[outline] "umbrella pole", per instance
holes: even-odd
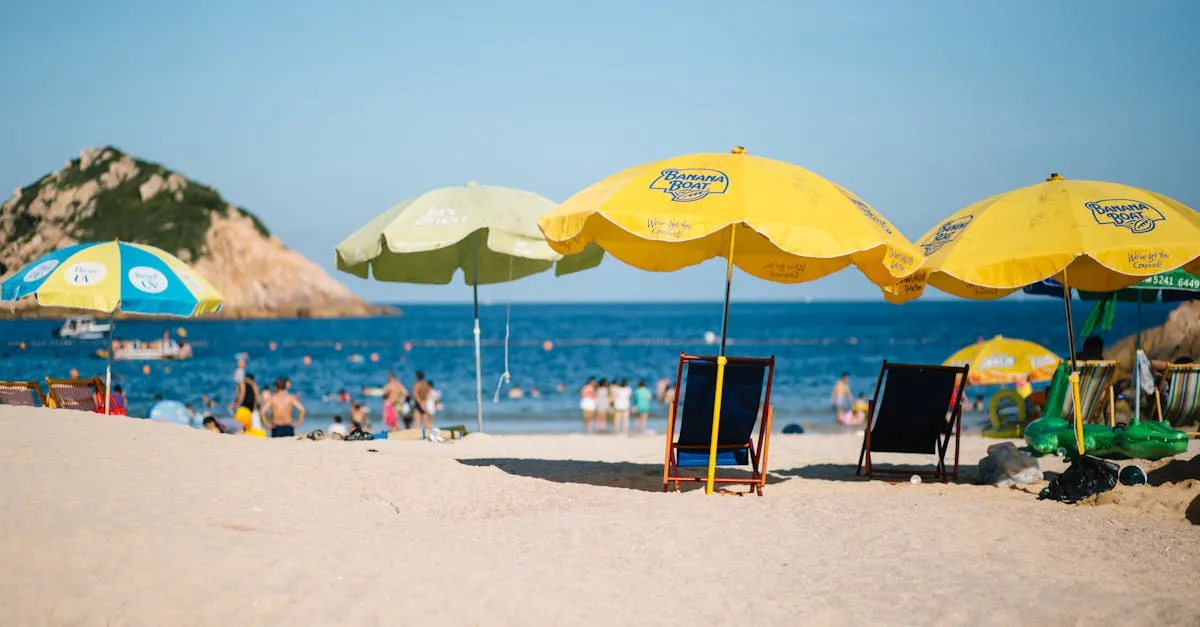
[[[482,371],[481,366],[481,335],[479,323],[478,280],[478,239],[476,238],[473,247],[473,285],[474,339],[477,409],[477,427],[479,432],[483,433]]]
[[[1076,364],[1076,352],[1072,313],[1070,288],[1067,279],[1066,270],[1064,269],[1062,282],[1063,286],[1066,317],[1068,334],[1069,360],[1071,371],[1075,370]]]
[[[108,337],[108,349],[106,363],[105,392],[105,403],[104,412],[106,415],[110,414],[111,402],[111,367],[113,355],[113,335],[115,311],[110,313]]]
[[[709,456],[706,485],[705,490],[706,494],[712,494],[714,490],[716,459],[718,447],[718,440],[724,376],[727,359],[725,355],[727,329],[729,313],[730,296],[733,265],[736,224],[730,230],[730,245],[727,266],[726,284],[722,326],[720,353],[717,359],[717,372]]]
[[[1140,420],[1140,404],[1142,393],[1140,385],[1140,376],[1141,370],[1139,362],[1139,358],[1141,351],[1142,317],[1142,297],[1140,291],[1137,295],[1137,329],[1135,339],[1135,351],[1133,365],[1134,413],[1130,423],[1137,424]]]

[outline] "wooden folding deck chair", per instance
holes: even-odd
[[[21,406],[46,406],[46,400],[37,381],[0,381],[0,405]]]
[[[958,382],[967,380],[969,366],[942,366],[892,363],[883,361],[873,398],[868,404],[868,418],[856,473],[872,478],[876,475],[919,475],[947,481],[958,478],[963,396],[964,388]],[[935,469],[931,471],[917,468],[877,467],[873,464],[872,453],[895,453],[936,455]],[[951,435],[955,444],[954,470],[948,470],[945,460]]]
[[[99,376],[83,379],[58,379],[46,378],[48,390],[49,406],[57,408],[71,409],[85,411],[95,411],[103,404],[104,382]],[[101,399],[98,403],[97,398]]]
[[[766,469],[772,414],[770,398],[775,362],[774,356],[768,358],[728,357],[724,373],[717,453],[718,473],[714,483],[749,485],[749,490],[761,496],[766,480]],[[677,491],[681,482],[706,482],[706,472],[699,476],[684,474],[681,469],[702,469],[707,472],[712,438],[713,414],[716,389],[717,357],[680,354],[674,397],[670,404],[668,417],[666,453],[663,473],[664,491],[668,491],[672,483]],[[735,476],[718,472],[723,467],[749,467],[750,476]],[[758,428],[757,440],[752,439],[756,424]]]
[[[1200,364],[1168,364],[1163,373],[1165,385],[1165,404],[1162,398],[1163,394],[1156,387],[1155,394],[1156,408],[1159,419],[1167,422],[1173,426],[1186,426],[1200,421]]]
[[[1080,401],[1083,409],[1081,413],[1084,423],[1104,423],[1115,427],[1115,401],[1114,386],[1118,363],[1114,360],[1086,360],[1075,362],[1080,375]],[[1068,393],[1062,416],[1073,422],[1074,410],[1070,392]]]

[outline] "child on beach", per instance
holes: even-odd
[[[437,414],[442,408],[442,395],[440,390],[436,389],[434,381],[430,380],[428,383],[429,389],[429,399],[426,407],[426,411],[431,427],[436,425],[435,420]]]
[[[622,379],[613,386],[611,391],[614,416],[614,431],[624,434],[627,434],[629,430],[629,418],[631,406],[632,390],[625,379]]]
[[[335,415],[328,431],[330,435],[337,435],[344,436],[348,435],[348,430],[347,425],[343,423],[342,417],[339,415]]]
[[[852,419],[850,423],[856,425],[864,423],[866,419],[869,406],[864,394],[860,394],[853,404],[852,407]]]
[[[370,432],[370,424],[367,416],[368,408],[357,401],[354,401],[351,406],[351,412],[350,414],[352,429],[368,433]]]
[[[651,390],[647,387],[645,380],[639,380],[637,388],[633,391],[633,411],[637,417],[636,431],[639,433],[645,433],[651,404],[652,396]]]

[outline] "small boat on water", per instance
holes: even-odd
[[[191,346],[185,342],[165,342],[160,341],[144,342],[137,340],[115,340],[112,346],[113,351],[112,359],[119,361],[137,361],[180,360],[189,359],[193,356]],[[96,356],[100,358],[108,358],[108,349],[101,349],[96,351]]]
[[[91,317],[69,317],[59,328],[52,330],[55,337],[74,339],[100,339],[111,330],[112,326],[110,322],[100,322]]]

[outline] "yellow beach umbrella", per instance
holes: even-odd
[[[907,301],[920,295],[926,283],[955,296],[978,299],[998,298],[1050,277],[1081,291],[1113,292],[1155,275],[1180,267],[1200,271],[1200,214],[1176,200],[1135,187],[1102,181],[1067,180],[1054,173],[1045,182],[988,198],[958,211],[933,228],[917,242],[927,257],[920,270],[891,294],[891,301]]]
[[[635,166],[595,183],[539,218],[539,225],[552,249],[563,254],[577,253],[593,242],[624,263],[649,271],[673,271],[717,257],[727,258],[725,301],[722,328],[707,491],[712,492],[724,366],[730,286],[734,264],[750,275],[780,283],[799,283],[823,277],[853,264],[878,286],[890,285],[916,270],[923,257],[895,227],[855,194],[809,171],[790,163],[749,155],[740,146],[729,153],[691,154]]]
[[[1033,342],[998,335],[990,339],[981,341],[959,350],[945,361],[944,365],[969,365],[969,382],[974,385],[985,385],[1010,383],[1021,378],[1034,382],[1050,380],[1061,359],[1051,351]]]
[[[1192,272],[1200,270],[1200,213],[1168,197],[1134,187],[1102,181],[1067,180],[1054,173],[1043,183],[1001,194],[966,207],[938,224],[917,242],[927,257],[918,271],[895,286],[884,288],[887,299],[895,303],[919,298],[927,284],[956,296],[974,299],[997,299],[1050,277],[1068,289],[1111,293],[1147,278],[1182,266]],[[1075,352],[1072,331],[1070,344],[1072,360]]]

